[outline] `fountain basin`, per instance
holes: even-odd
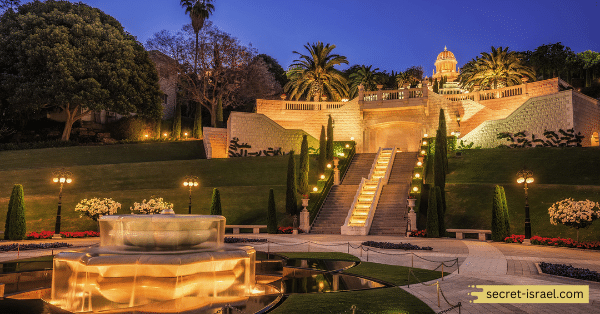
[[[219,247],[223,245],[223,241],[225,229],[225,218],[221,216],[201,215],[112,215],[101,217],[99,221],[101,246],[121,246],[144,249],[155,249],[164,250],[183,249],[196,246],[209,247]]]

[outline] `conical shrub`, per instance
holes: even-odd
[[[503,188],[497,185],[496,184],[492,208],[491,236],[493,241],[497,241],[499,242],[504,240],[505,236],[506,229],[504,223],[505,223],[504,214],[504,203],[502,199],[502,192]]]
[[[427,237],[435,238],[439,237],[438,213],[438,205],[437,196],[435,192],[435,187],[430,190],[428,202],[427,219],[426,227],[427,231]]]
[[[267,223],[267,230],[269,234],[276,234],[277,232],[278,225],[276,215],[276,209],[274,197],[274,193],[273,189],[270,189],[268,202]]]
[[[211,207],[210,210],[211,215],[222,215],[222,210],[220,198],[220,194],[218,189],[214,188],[213,190]]]
[[[25,206],[24,198],[24,194],[22,185],[17,184],[14,185],[10,200],[9,201],[10,207],[9,211],[10,215],[9,217],[8,228],[5,232],[8,240],[21,240],[25,238],[26,234]]]

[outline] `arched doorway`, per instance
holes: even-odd
[[[365,152],[376,152],[380,147],[385,148],[390,148],[396,146],[398,150],[405,152],[417,152],[420,148],[420,143],[422,136],[422,124],[413,122],[396,121],[394,122],[389,122],[372,125],[366,128],[364,136],[365,142]]]

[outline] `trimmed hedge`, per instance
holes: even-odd
[[[267,229],[269,234],[276,234],[278,225],[277,227],[276,209],[274,197],[274,193],[273,189],[270,189],[269,194],[268,204],[267,217]]]
[[[219,190],[216,188],[213,189],[211,208],[210,209],[210,214],[213,215],[222,215],[222,209]]]
[[[7,219],[5,233],[5,239],[10,240],[20,240],[25,239],[26,233],[25,208],[24,196],[23,187],[19,184],[14,185],[10,200],[9,201],[9,207],[7,215]]]

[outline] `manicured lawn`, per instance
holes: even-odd
[[[14,184],[23,184],[25,194],[27,231],[53,230],[58,198],[58,185],[51,182],[52,170],[63,167],[73,173],[73,183],[64,187],[61,231],[73,231],[96,230],[97,226],[91,219],[81,218],[74,210],[75,205],[85,198],[112,198],[122,204],[121,214],[128,214],[133,203],[148,199],[152,196],[163,197],[165,201],[174,203],[174,211],[180,215],[188,212],[188,189],[182,186],[184,176],[192,174],[199,177],[200,186],[192,190],[192,206],[194,214],[208,214],[213,188],[219,188],[223,211],[228,224],[266,224],[266,212],[269,189],[273,187],[279,220],[285,219],[285,190],[287,166],[287,156],[216,159],[198,159],[204,155],[200,140],[170,143],[154,143],[83,147],[74,147],[0,152],[0,228],[3,228],[10,194]],[[311,180],[316,183],[315,161],[311,160]]]
[[[506,193],[511,225],[511,233],[524,234],[524,206],[525,202],[523,185],[516,183],[516,173],[525,165],[533,172],[535,180],[528,188],[532,234],[548,237],[576,238],[576,230],[561,225],[555,226],[550,223],[547,210],[555,202],[570,197],[576,200],[589,200],[600,202],[600,167],[597,162],[600,158],[600,148],[535,148],[533,149],[504,149],[470,150],[464,153],[462,158],[450,158],[449,163],[450,172],[447,178],[446,192],[448,209],[446,214],[447,228],[491,229],[491,210],[495,184],[503,186]],[[590,228],[580,230],[580,240],[597,241],[600,234],[600,223],[596,222]]]
[[[276,254],[285,256],[289,258],[310,259],[336,260],[349,261],[361,261],[358,257],[350,254],[338,252],[287,252],[283,253],[278,253]]]
[[[368,262],[361,262],[360,264],[344,271],[346,273],[373,278],[379,279],[397,286],[408,285],[408,277],[409,267],[390,265]],[[441,271],[433,271],[424,269],[412,268],[413,274],[420,280],[417,280],[412,274],[410,277],[410,284],[413,284],[421,282],[425,282],[439,278],[441,278]],[[451,274],[446,272],[445,272],[444,276]]]

